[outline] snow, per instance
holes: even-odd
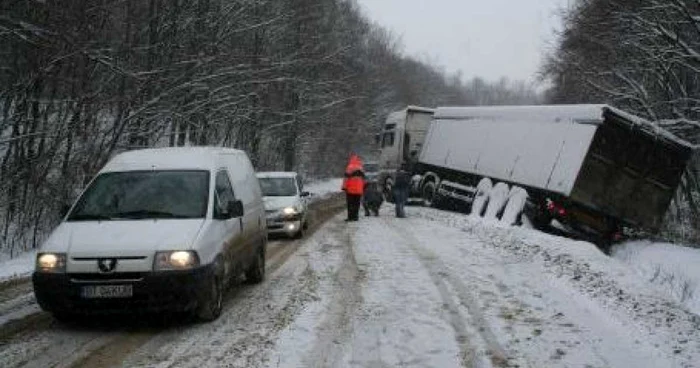
[[[510,191],[508,195],[507,203],[500,221],[508,225],[513,225],[517,223],[518,219],[522,212],[527,200],[528,196],[527,191],[522,188],[517,186],[513,186]]]
[[[497,216],[505,206],[508,199],[508,195],[510,191],[508,184],[502,182],[498,182],[492,189],[489,193],[489,200],[484,218],[491,220],[497,220]]]
[[[612,251],[613,257],[627,264],[638,272],[643,280],[661,286],[668,294],[673,299],[680,303],[694,313],[700,315],[700,249],[665,243],[655,243],[648,241],[632,241],[615,246]]]
[[[653,132],[653,133],[679,145],[697,150],[700,146],[698,145],[694,145],[683,139],[662,128],[658,125],[640,117],[628,113],[610,106],[605,106],[604,108],[605,112],[618,116],[636,125],[640,126],[646,130]]]
[[[321,180],[316,180],[304,185],[303,190],[312,193],[312,200],[317,200],[321,199],[326,198],[334,194],[340,193],[343,191],[341,190],[343,178],[335,178],[331,179]]]
[[[142,343],[130,345],[121,365],[132,367],[402,367],[694,367],[700,356],[700,317],[671,294],[667,284],[654,285],[633,265],[639,260],[656,261],[690,279],[697,276],[698,251],[665,244],[629,243],[617,248],[615,258],[606,257],[594,245],[469,216],[419,207],[408,207],[406,220],[393,217],[393,206],[383,206],[379,217],[364,217],[355,223],[343,223],[344,214],[336,215],[306,240],[272,245],[269,254],[266,281],[257,285],[234,287],[225,298],[223,315],[213,323],[177,325],[171,328],[138,330]],[[0,346],[0,366],[51,360],[71,364],[66,343],[83,345],[106,346],[111,340],[89,342],[105,334],[118,344],[133,337],[126,331],[63,330],[59,327],[30,334],[31,340],[13,339]],[[19,311],[33,301],[26,294],[11,304],[0,304],[0,310]],[[314,183],[314,187],[338,192],[339,180]],[[511,189],[511,199],[522,196],[522,192]]]
[[[488,367],[507,366],[552,367],[692,367],[700,356],[698,318],[667,299],[663,292],[641,280],[631,268],[604,255],[591,244],[432,209],[408,207],[409,219],[395,219],[390,208],[384,207],[380,218],[365,218],[358,223],[335,229],[336,234],[323,241],[322,254],[307,253],[313,273],[321,276],[316,300],[283,331],[272,352],[267,367],[329,366],[346,367],[391,366],[457,367],[462,366]],[[348,238],[351,251],[343,254],[343,242],[336,239]],[[345,301],[345,309],[334,305],[338,298]],[[353,266],[343,271],[341,264]]]
[[[435,113],[435,119],[479,119],[518,122],[525,122],[568,123],[578,122],[597,123],[603,123],[602,110],[607,105],[591,104],[579,104],[577,105],[521,106],[487,106],[465,107],[439,107]]]
[[[1,282],[16,278],[27,277],[33,272],[35,264],[36,255],[36,251],[29,251],[11,259],[8,258],[0,260],[0,282]]]
[[[259,172],[255,175],[259,178],[293,178],[297,176],[297,172]]]
[[[480,217],[483,212],[484,214],[485,207],[489,198],[489,194],[493,186],[491,180],[488,178],[482,178],[478,184],[476,190],[475,198],[474,198],[471,209],[471,215],[473,216]]]
[[[209,170],[211,171],[216,170],[222,166],[222,156],[227,156],[229,155],[237,157],[245,156],[244,152],[239,150],[219,147],[170,147],[166,148],[161,148],[145,149],[129,151],[119,154],[110,160],[100,172],[134,171],[135,170],[151,170],[155,168],[164,170],[173,169]],[[249,166],[237,160],[226,160],[227,164],[231,162],[236,162],[236,167],[240,170],[246,170],[241,167]]]

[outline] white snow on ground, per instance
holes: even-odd
[[[10,279],[29,276],[34,268],[36,255],[36,251],[30,251],[11,259],[0,260],[0,282],[6,281]]]
[[[425,367],[489,366],[555,367],[693,367],[700,356],[700,319],[669,299],[663,291],[649,285],[627,266],[602,254],[594,245],[459,215],[421,208],[409,208],[409,219],[395,219],[386,205],[380,218],[364,218],[357,224],[346,224],[352,252],[344,256],[356,261],[357,269],[346,276],[361,282],[358,299],[356,285],[343,283],[337,268],[328,266],[341,262],[333,255],[308,253],[311,268],[320,280],[318,299],[281,333],[269,361],[268,367],[323,366],[360,367],[420,366]],[[347,302],[342,310],[331,306],[334,292]],[[338,251],[343,241],[328,247]],[[335,282],[322,281],[330,276]]]
[[[614,247],[612,253],[613,257],[627,264],[637,271],[643,281],[647,281],[660,286],[672,297],[694,313],[700,314],[700,249],[686,247],[665,243],[653,243],[649,241],[632,241]]]
[[[312,195],[311,200],[317,200],[326,198],[330,195],[341,192],[342,178],[336,178],[338,179],[333,179],[314,181],[310,183],[304,185],[304,191],[309,191]]]
[[[356,223],[344,223],[338,214],[303,243],[283,264],[285,248],[271,257],[268,264],[279,264],[261,285],[236,287],[227,298],[221,318],[211,323],[179,326],[161,331],[131,353],[121,366],[138,367],[402,367],[695,367],[700,355],[700,318],[674,300],[663,288],[652,284],[627,264],[606,256],[589,243],[571,240],[469,216],[416,207],[407,208],[408,219],[395,219],[392,206],[384,206],[379,217],[362,218]],[[11,352],[30,350],[36,345],[18,341],[0,346],[0,366],[8,355],[15,361],[25,361],[30,354]]]

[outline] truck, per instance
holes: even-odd
[[[607,105],[588,104],[583,105],[449,107],[433,109],[411,106],[389,115],[380,135],[380,181],[389,199],[395,171],[403,165],[413,176],[411,196],[421,199],[425,205],[439,207],[447,205],[459,207],[482,216],[488,210],[500,218],[508,207],[508,200],[516,193],[525,193],[526,197],[515,209],[518,224],[525,217],[537,228],[547,228],[553,220],[580,234],[585,234],[600,244],[609,244],[621,235],[624,227],[658,230],[693,152],[693,146],[648,121]]]

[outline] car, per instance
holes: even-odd
[[[260,186],[248,156],[242,151],[232,149],[188,147],[138,150],[117,155],[102,168],[38,251],[32,280],[37,301],[41,308],[54,314],[58,319],[73,318],[78,314],[108,313],[136,310],[150,312],[189,312],[204,321],[212,321],[220,316],[227,286],[244,275],[249,283],[258,283],[264,280],[267,238],[264,209]]]
[[[310,193],[303,191],[303,184],[300,176],[295,172],[261,172],[257,174],[264,198],[265,209],[267,218],[266,222],[269,234],[281,234],[293,238],[301,238],[308,227],[308,199]]]

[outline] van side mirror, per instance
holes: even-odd
[[[304,192],[301,192],[300,196],[303,197],[307,197],[311,196],[311,193],[307,191],[302,191]]]
[[[227,208],[230,218],[238,218],[243,216],[244,214],[244,209],[242,201],[238,200],[234,200],[236,201],[229,201],[228,204]]]
[[[70,210],[71,206],[66,204],[64,204],[60,207],[59,214],[62,219],[65,218]]]

